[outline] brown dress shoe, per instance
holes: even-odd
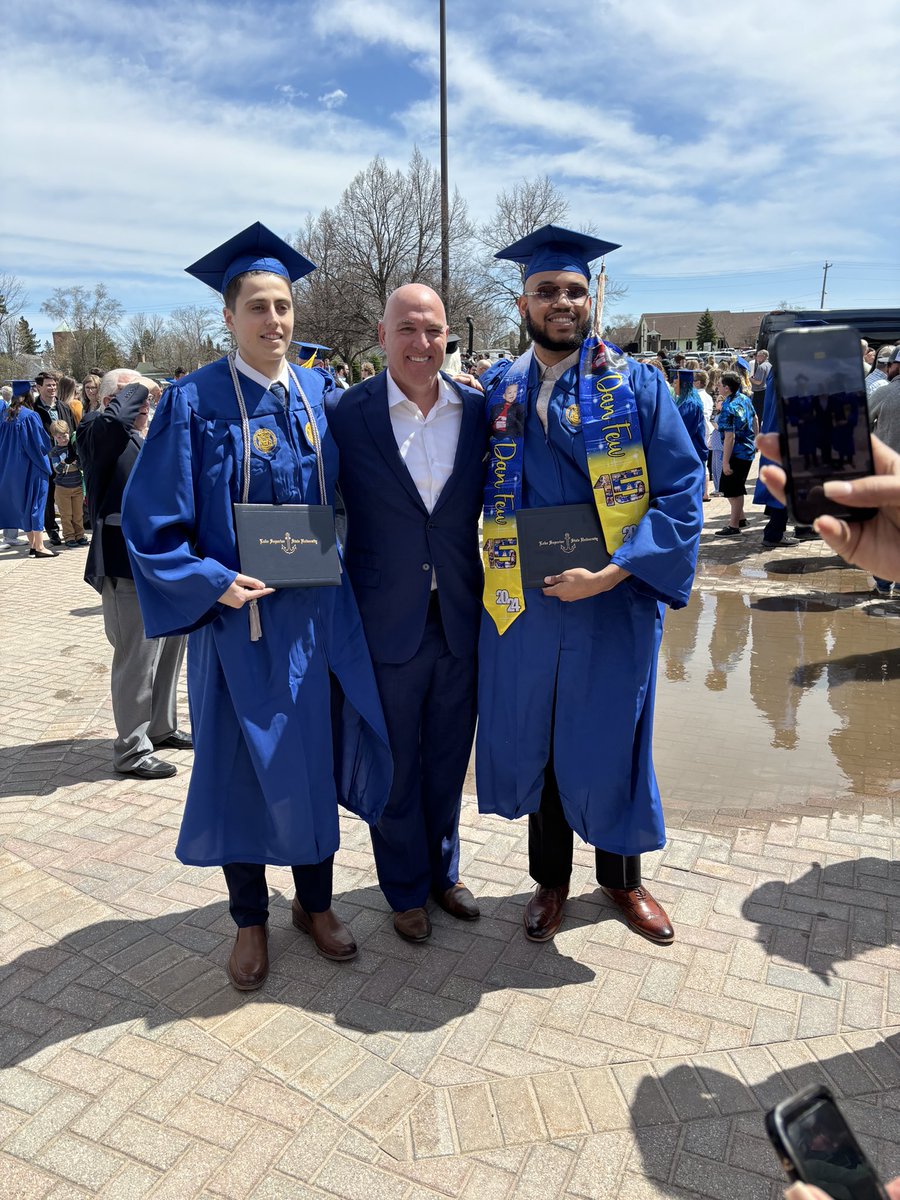
[[[480,918],[480,911],[477,903],[471,891],[461,882],[457,883],[442,893],[434,893],[435,899],[440,907],[455,918],[471,921]]]
[[[318,953],[327,959],[338,962],[350,960],[358,954],[358,948],[350,930],[331,908],[319,913],[308,913],[295,897],[292,902],[292,922],[295,928],[305,932],[312,937]]]
[[[631,929],[652,941],[659,944],[671,944],[674,940],[674,930],[666,913],[662,907],[643,886],[630,889],[617,889],[602,887],[601,889],[615,904]]]
[[[237,990],[244,991],[255,990],[262,986],[268,974],[269,968],[267,945],[267,926],[257,925],[238,929],[236,940],[227,964],[227,971],[230,981]]]
[[[563,919],[565,902],[568,895],[568,885],[549,888],[538,885],[534,894],[527,903],[524,914],[525,935],[531,941],[542,942],[552,939],[558,930]]]
[[[427,940],[432,932],[432,925],[426,910],[423,906],[399,912],[395,912],[393,918],[394,929],[400,937],[410,942],[421,942]]]

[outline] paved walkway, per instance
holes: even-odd
[[[725,696],[706,690],[702,725],[679,691],[691,666],[676,620],[661,671],[659,772],[676,793],[666,851],[646,858],[646,875],[676,924],[676,944],[657,948],[628,932],[591,881],[591,851],[578,850],[568,919],[554,943],[536,947],[521,935],[522,910],[529,892],[525,826],[478,816],[471,794],[463,809],[463,876],[482,902],[482,920],[467,927],[436,911],[432,941],[418,948],[399,941],[376,885],[365,827],[347,818],[336,873],[339,911],[351,922],[362,952],[353,964],[329,965],[290,924],[288,871],[272,870],[271,975],[264,991],[247,996],[232,991],[222,970],[233,936],[220,872],[182,867],[172,856],[191,756],[172,753],[180,774],[157,784],[125,780],[110,773],[109,656],[96,595],[81,581],[82,551],[42,564],[4,550],[0,555],[2,726],[0,730],[0,1049],[0,1194],[17,1200],[107,1197],[395,1200],[531,1200],[705,1196],[734,1200],[776,1200],[782,1181],[762,1131],[762,1112],[775,1098],[818,1077],[828,1079],[885,1178],[900,1173],[900,951],[900,847],[895,819],[896,740],[870,749],[880,762],[877,787],[822,790],[815,750],[796,748],[789,793],[764,785],[761,803],[690,802],[690,778],[703,790],[702,745],[730,758],[732,777],[752,778]],[[737,593],[797,612],[867,606],[868,579],[839,565],[819,544],[759,555],[757,518],[739,546],[705,535],[696,605]],[[887,663],[882,701],[896,700],[900,611],[882,615],[875,661]]]

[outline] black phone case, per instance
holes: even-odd
[[[779,438],[782,462],[787,478],[786,493],[790,514],[797,525],[811,525],[818,516],[829,515],[851,522],[867,520],[875,515],[876,509],[844,506],[823,496],[811,503],[798,501],[795,492],[791,460],[788,425],[783,394],[779,347],[782,358],[791,342],[802,345],[813,335],[821,335],[835,341],[837,349],[845,352],[834,356],[838,358],[858,353],[860,334],[850,326],[811,326],[807,328],[789,328],[776,335],[771,344],[771,358],[775,383]],[[874,473],[867,403],[863,400],[859,408],[864,417],[867,436],[868,463],[866,468],[842,475],[834,471],[822,471],[822,480],[837,478],[857,478]],[[865,389],[860,358],[861,395],[865,398]]]

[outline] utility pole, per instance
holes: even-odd
[[[445,0],[440,0],[439,12],[440,28],[440,141],[441,163],[440,169],[441,183],[441,296],[449,317],[449,299],[450,279],[449,254],[448,163],[446,37],[446,7]]]
[[[820,305],[820,309],[824,309],[826,290],[826,283],[828,270],[833,264],[826,261],[823,270],[823,278]]]

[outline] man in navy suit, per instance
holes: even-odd
[[[371,834],[380,887],[394,912],[394,928],[406,941],[423,942],[432,932],[426,906],[429,892],[450,915],[472,921],[480,914],[472,893],[459,880],[459,816],[462,790],[472,745],[476,713],[476,650],[481,608],[482,574],[477,524],[482,504],[487,433],[483,394],[441,375],[448,332],[443,304],[432,288],[410,283],[391,293],[379,328],[379,341],[386,354],[386,371],[326,400],[329,424],[340,451],[340,487],[347,513],[346,566],[355,591],[374,666],[394,761],[394,781],[385,813]]]

